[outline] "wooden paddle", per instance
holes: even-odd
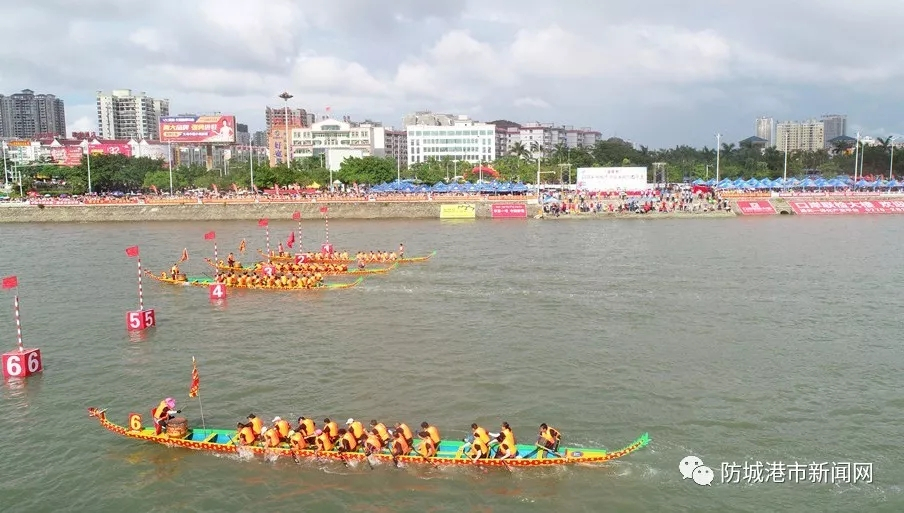
[[[542,449],[547,452],[553,454],[558,457],[568,459],[564,456],[555,451],[544,446],[539,444],[535,444],[538,449]]]

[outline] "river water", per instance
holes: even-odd
[[[156,309],[159,326],[136,338],[125,331],[125,311],[137,309],[135,263],[123,249],[138,243],[144,266],[163,271],[188,247],[188,274],[208,272],[201,259],[213,252],[203,233],[215,230],[221,256],[248,240],[247,261],[264,242],[264,230],[249,222],[19,225],[0,225],[0,275],[18,274],[25,344],[42,348],[46,369],[42,375],[3,384],[0,402],[0,511],[110,511],[430,511],[902,511],[904,463],[900,409],[904,404],[899,310],[904,304],[899,256],[904,250],[901,217],[781,217],[765,218],[610,221],[380,221],[331,223],[331,242],[340,250],[394,249],[403,241],[410,256],[439,250],[429,263],[406,266],[349,290],[311,293],[236,292],[223,304],[211,304],[204,289],[174,288],[144,280],[145,304]],[[265,418],[310,416],[435,422],[447,438],[462,437],[472,421],[495,429],[505,419],[526,442],[544,420],[561,429],[567,445],[618,449],[647,430],[653,440],[647,448],[606,465],[537,470],[398,468],[254,460],[200,453],[129,440],[103,430],[85,414],[88,406],[107,408],[111,419],[125,425],[128,412],[145,413],[163,397],[174,396],[192,425],[200,425],[199,401],[187,397],[193,355],[198,359],[205,424],[229,428],[252,411]],[[810,474],[795,482],[722,482],[721,463],[872,464],[872,482],[817,483]],[[694,454],[716,473],[712,486],[699,486],[679,473],[679,460]],[[16,347],[11,293],[0,293],[0,329],[5,350]],[[325,238],[321,222],[305,223],[303,243],[313,246]],[[295,227],[293,221],[271,221],[274,243]]]

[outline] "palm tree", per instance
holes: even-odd
[[[520,159],[528,159],[531,155],[530,150],[520,141],[513,144],[509,152],[513,156]]]

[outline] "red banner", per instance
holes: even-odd
[[[737,204],[740,211],[743,215],[772,215],[777,213],[772,204],[768,201],[738,201]]]
[[[491,218],[527,218],[527,209],[525,204],[519,203],[503,203],[499,204],[491,204]]]
[[[100,154],[111,155],[116,155],[120,154],[128,157],[132,157],[132,147],[125,143],[103,143],[99,144],[90,144],[89,147],[92,155]]]
[[[60,147],[50,147],[50,156],[54,162],[60,165],[68,167],[74,167],[80,164],[83,153],[83,149],[79,146],[64,146]]]
[[[904,201],[793,201],[789,200],[788,202],[795,214],[805,215],[812,214],[834,215],[853,214],[857,215],[868,214],[904,214]]]

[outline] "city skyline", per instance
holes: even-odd
[[[88,7],[32,7],[8,13],[10,38],[47,57],[24,61],[11,46],[0,48],[0,90],[44,90],[66,100],[68,131],[97,130],[94,91],[126,87],[171,100],[173,112],[220,112],[233,114],[253,132],[264,129],[263,108],[283,106],[277,95],[284,90],[294,95],[287,106],[322,115],[330,105],[335,118],[376,119],[395,127],[408,111],[462,112],[477,120],[509,119],[595,127],[605,138],[617,136],[654,148],[684,144],[713,147],[716,132],[731,142],[753,135],[749,120],[765,114],[777,120],[809,118],[813,113],[846,112],[849,133],[860,132],[882,137],[904,131],[895,107],[904,95],[895,85],[904,68],[895,64],[893,31],[904,19],[904,6],[882,4],[882,9],[803,0],[781,11],[724,8],[704,18],[691,16],[695,7],[647,0],[648,9],[605,2],[593,7],[575,2],[554,5],[529,0],[515,8],[495,0],[449,4],[342,1],[316,8],[279,1],[256,6],[232,1],[213,9],[203,4],[167,2],[139,22],[132,11],[110,0],[97,0]],[[826,38],[823,28],[851,21],[874,24],[870,31],[855,31],[845,39]],[[27,29],[39,21],[60,28],[44,33]],[[795,31],[783,30],[785,23],[795,23]],[[103,54],[104,66],[91,65]]]

